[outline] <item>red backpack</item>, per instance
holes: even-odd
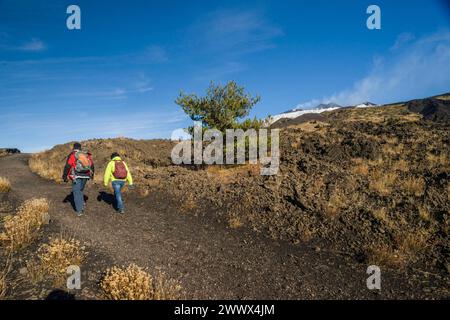
[[[114,178],[122,180],[127,178],[128,174],[125,164],[123,161],[115,161],[115,168],[113,174]]]

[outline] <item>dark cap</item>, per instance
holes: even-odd
[[[111,155],[111,159],[112,159],[116,157],[120,157],[119,153],[115,152],[114,151]]]
[[[77,143],[74,143],[73,148],[75,150],[80,150],[82,146],[81,145],[79,142],[75,142]]]

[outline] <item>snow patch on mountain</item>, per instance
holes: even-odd
[[[358,105],[355,106],[355,108],[366,108],[375,107],[379,105],[369,102],[365,102],[363,103],[362,103]]]
[[[321,104],[311,109],[306,109],[306,110],[299,108],[293,109],[277,115],[271,117],[271,123],[273,123],[279,120],[284,118],[293,119],[305,114],[316,113],[321,113],[327,111],[332,111],[343,107],[334,103],[330,103],[328,104]]]
[[[327,111],[332,111],[337,109],[344,108],[336,103],[322,103],[311,109],[295,108],[280,114],[271,117],[271,124],[281,119],[293,119],[305,114],[316,113],[321,113]],[[355,108],[366,108],[377,107],[378,105],[371,102],[365,102],[352,107]]]

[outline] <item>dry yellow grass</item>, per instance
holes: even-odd
[[[367,176],[369,172],[369,167],[367,163],[357,163],[356,166],[353,167],[352,170],[353,173],[358,175]]]
[[[443,95],[436,97],[436,99],[443,100],[450,100],[450,95]]]
[[[370,178],[370,180],[369,185],[371,189],[377,192],[382,195],[386,196],[390,194],[392,192],[392,188],[394,185],[397,179],[397,174],[394,172],[386,172],[384,173],[379,170],[375,170],[377,171],[374,171]]]
[[[308,187],[313,194],[321,194],[325,188],[325,180],[323,176],[322,175],[319,175],[315,176],[314,182],[311,186],[311,183]]]
[[[385,144],[382,149],[384,154],[385,154],[389,157],[390,157],[402,154],[404,147],[404,145],[402,144]]]
[[[235,229],[237,229],[243,226],[244,223],[242,221],[240,217],[234,214],[229,216],[228,221],[230,228]]]
[[[49,244],[43,244],[37,251],[38,263],[31,262],[27,266],[32,277],[35,281],[41,279],[44,275],[47,276],[53,280],[55,286],[61,286],[65,283],[67,276],[67,268],[72,265],[81,266],[86,256],[85,247],[77,240],[73,238],[65,238],[61,236],[55,238],[51,238]]]
[[[384,161],[382,157],[379,157],[373,160],[368,160],[367,163],[368,163],[370,167],[377,167],[382,166],[384,165]]]
[[[387,211],[387,209],[383,207],[384,208],[375,209],[377,210],[372,211],[373,216],[378,220],[383,222],[386,223],[388,222]]]
[[[6,274],[2,271],[0,271],[0,300],[2,300],[4,299],[6,295],[6,291],[7,287],[6,286]]]
[[[410,169],[409,164],[406,160],[402,159],[399,160],[393,163],[392,168],[394,171],[405,172],[409,170]]]
[[[126,268],[113,267],[107,270],[106,274],[100,285],[106,297],[111,300],[169,300],[178,299],[181,294],[181,287],[177,281],[167,279],[164,273],[158,273],[157,277],[153,278],[147,271],[136,265],[132,264]]]
[[[5,178],[1,177],[0,178],[0,193],[6,193],[10,191],[11,189],[11,184],[9,180]]]
[[[4,298],[6,295],[6,279],[5,275],[1,272],[0,273],[0,300],[4,299]]]
[[[186,212],[190,212],[196,209],[197,207],[197,203],[192,194],[189,194],[186,199],[181,206],[181,211],[185,213]]]
[[[182,294],[182,288],[179,282],[173,279],[169,279],[165,273],[161,271],[159,271],[153,281],[153,300],[173,300],[180,299]]]
[[[424,192],[425,188],[425,181],[423,178],[419,177],[419,178],[410,177],[403,181],[403,187],[406,192],[410,194],[412,194],[418,197],[422,196]]]
[[[346,205],[346,201],[345,196],[344,196],[336,191],[335,191],[330,198],[324,211],[326,216],[330,218],[334,218],[338,216],[339,214],[345,206]]]
[[[447,155],[444,153],[437,155],[431,153],[427,153],[426,158],[426,159],[431,166],[449,166],[450,162]]]
[[[404,232],[395,236],[395,247],[387,244],[379,244],[368,249],[367,252],[368,262],[383,266],[399,268],[403,268],[413,261],[417,259],[418,254],[424,251],[427,247],[430,234],[424,230],[418,230],[416,231]]]
[[[372,247],[367,250],[367,255],[368,263],[377,265],[381,266],[394,267],[402,267],[405,262],[399,254],[397,250],[395,250],[389,245],[383,244],[379,244],[373,247]]]
[[[316,132],[323,134],[326,130],[326,128],[330,126],[328,123],[321,121],[309,121],[304,123],[292,126],[290,127],[295,128],[297,128],[307,133]]]
[[[0,241],[6,243],[6,246],[9,251],[16,251],[30,244],[36,237],[38,233],[48,216],[49,204],[46,199],[42,198],[43,199],[33,199],[25,201],[18,209],[15,215],[9,215],[4,218],[4,232],[0,234]]]
[[[43,155],[42,153],[38,153],[33,155],[29,160],[29,166],[31,170],[35,173],[44,178],[53,180],[58,182],[62,181],[61,177],[62,169],[58,167],[52,166],[50,161],[46,161],[42,159]],[[61,161],[61,162],[63,166],[63,161]]]
[[[429,222],[432,220],[431,215],[428,209],[424,206],[420,206],[418,207],[419,217],[420,217],[422,221]]]
[[[244,164],[242,165],[216,165],[208,166],[207,171],[207,175],[212,178],[216,180],[222,184],[229,184],[233,182],[238,178],[244,176],[256,176],[260,174],[260,164]]]
[[[430,235],[427,231],[423,230],[418,230],[418,231],[407,233],[402,233],[396,237],[397,246],[401,255],[407,264],[411,260],[415,259],[418,254],[426,249],[427,245]]]
[[[0,270],[0,300],[2,300],[5,298],[7,291],[7,282],[6,278],[8,273],[10,272],[11,266],[11,261],[10,256],[9,256],[6,261],[6,262],[5,266],[3,270]]]

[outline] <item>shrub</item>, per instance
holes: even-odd
[[[416,231],[411,230],[408,232],[404,231],[394,236],[395,245],[394,246],[386,244],[379,244],[367,249],[368,262],[383,266],[399,268],[404,268],[409,264],[417,260],[420,253],[424,251],[427,247],[430,236],[426,231],[414,230]]]
[[[0,300],[4,298],[6,295],[6,277],[4,273],[2,272],[0,272]]]
[[[369,166],[367,164],[363,163],[359,163],[354,167],[352,169],[353,173],[359,175],[363,176],[367,176],[369,172]]]
[[[407,193],[412,194],[418,197],[422,196],[424,192],[425,188],[425,180],[422,178],[415,178],[411,177],[406,179],[403,183],[404,188]]]
[[[377,265],[381,266],[394,267],[402,267],[405,262],[402,257],[399,253],[398,250],[394,250],[391,245],[383,244],[379,244],[375,246],[368,248],[366,253],[367,257],[368,263]]]
[[[34,265],[33,272],[33,276],[37,281],[40,278],[39,273],[47,275],[53,280],[56,286],[63,285],[67,277],[67,268],[72,265],[81,266],[86,256],[85,247],[81,245],[79,241],[72,238],[67,238],[59,237],[57,238],[51,238],[49,244],[43,244],[38,250],[38,254],[39,263]],[[33,266],[31,262],[30,266]]]
[[[107,270],[106,274],[100,285],[107,298],[113,300],[152,300],[175,299],[179,298],[181,290],[181,287],[177,281],[167,279],[164,273],[160,272],[155,279],[145,270],[134,264],[133,264],[125,268],[113,267]]]
[[[0,300],[4,299],[6,295],[7,290],[7,286],[6,277],[9,272],[11,268],[11,261],[10,257],[8,257],[5,268],[2,270],[0,270]]]
[[[396,173],[394,172],[381,173],[380,171],[375,171],[370,178],[370,182],[369,184],[370,188],[380,194],[385,196],[389,195],[392,191],[392,187],[393,187],[398,177]]]
[[[48,215],[49,205],[48,201],[43,198],[41,199],[33,199],[25,201],[18,209],[16,215],[9,215],[4,218],[4,232],[0,234],[0,240],[7,243],[7,249],[10,251],[16,251],[28,245],[35,239],[45,220]]]
[[[9,180],[5,178],[1,177],[0,178],[0,193],[6,193],[10,191],[11,189],[11,185]]]
[[[241,219],[237,214],[231,214],[228,219],[228,221],[230,228],[235,229],[237,229],[243,226],[244,224]]]

